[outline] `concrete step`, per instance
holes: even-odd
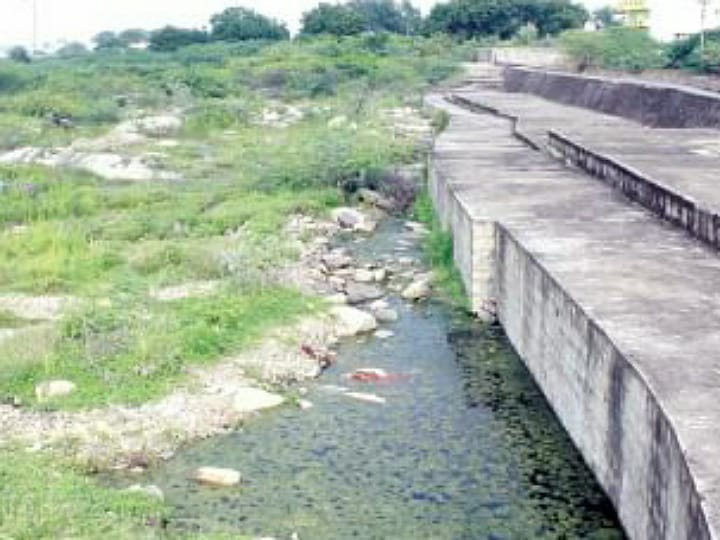
[[[437,139],[430,170],[430,191],[442,223],[453,231],[456,262],[477,311],[495,310],[510,339],[614,504],[631,539],[711,539],[720,531],[720,431],[720,259],[715,252],[626,199],[614,189],[539,152],[533,151],[512,135],[512,122],[496,115],[470,111],[447,102],[443,96],[431,96],[427,103],[449,111],[450,127]]]
[[[594,112],[586,109],[558,104],[532,95],[473,88],[455,92],[452,97],[454,102],[472,110],[486,110],[514,120],[516,134],[534,147],[547,149],[570,164],[581,168],[620,191],[631,200],[640,204],[665,220],[715,248],[720,250],[720,191],[716,174],[720,167],[720,131],[704,129],[650,129],[630,120]]]

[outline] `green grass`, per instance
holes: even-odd
[[[64,321],[57,337],[47,341],[45,353],[20,363],[7,352],[18,346],[11,340],[0,345],[0,395],[18,397],[26,404],[35,404],[34,388],[37,381],[57,379],[71,380],[79,387],[73,394],[54,403],[42,403],[43,407],[73,409],[121,403],[138,404],[165,393],[184,378],[188,366],[204,364],[240,351],[262,337],[267,328],[290,323],[297,317],[318,309],[319,305],[290,289],[273,288],[249,291],[236,287],[229,286],[212,296],[164,302],[147,300],[133,296],[107,301],[71,316]]]
[[[451,233],[443,230],[435,215],[432,203],[427,193],[423,192],[416,202],[413,211],[414,217],[428,227],[429,233],[424,243],[424,248],[433,269],[434,282],[449,301],[456,306],[464,308],[469,307],[469,301],[460,275],[454,263],[453,240]]]
[[[2,449],[0,453],[0,538],[11,538],[17,540],[31,540],[65,538],[88,539],[102,538],[124,540],[128,538],[161,538],[159,525],[166,512],[162,503],[142,494],[131,494],[98,486],[92,479],[49,456],[29,453],[20,449]]]

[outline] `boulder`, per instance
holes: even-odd
[[[241,480],[241,474],[237,471],[232,469],[212,467],[202,467],[197,469],[193,475],[193,479],[197,482],[204,485],[215,487],[230,487],[238,485]]]
[[[332,252],[325,254],[321,257],[321,261],[329,271],[333,271],[346,268],[352,265],[353,261],[352,257],[340,251],[332,251]]]
[[[388,274],[387,270],[383,268],[374,271],[374,281],[380,283],[384,282],[387,278]]]
[[[381,298],[386,295],[382,289],[372,285],[359,283],[351,283],[346,286],[347,301],[350,305],[354,305]]]
[[[332,211],[332,219],[343,228],[348,229],[354,229],[357,225],[365,220],[365,216],[357,210],[346,207],[340,207]]]
[[[358,191],[358,194],[361,201],[385,211],[392,211],[396,206],[394,202],[373,190],[363,188]]]
[[[378,330],[374,333],[375,337],[381,340],[389,339],[395,335],[394,332],[390,331],[391,330],[381,329],[383,330]]]
[[[402,291],[402,297],[407,300],[414,301],[419,301],[428,297],[431,293],[431,278],[424,276],[417,279],[408,286]]]
[[[35,391],[36,396],[39,402],[42,402],[61,397],[67,396],[73,393],[76,389],[76,385],[72,382],[65,380],[54,380],[52,381],[46,381],[41,383],[36,386]]]
[[[246,387],[237,391],[233,399],[233,409],[239,413],[248,413],[275,407],[280,405],[285,401],[282,396],[268,392],[264,390],[250,387]]]
[[[353,281],[360,283],[370,283],[375,281],[375,274],[372,270],[364,269],[356,269],[353,275]]]
[[[349,337],[374,331],[377,327],[377,322],[371,314],[361,310],[347,306],[337,306],[330,309],[330,313],[334,316],[337,321],[337,332],[340,337]]]
[[[396,322],[400,318],[396,310],[389,308],[383,308],[381,309],[373,310],[373,313],[379,323],[384,323],[384,324]]]

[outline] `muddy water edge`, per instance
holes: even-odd
[[[172,532],[228,533],[253,537],[316,539],[360,538],[365,539],[623,539],[624,535],[611,506],[500,329],[479,324],[459,310],[436,298],[415,304],[402,300],[398,291],[388,290],[387,303],[400,314],[397,321],[380,327],[393,333],[390,337],[374,335],[343,341],[338,348],[338,363],[315,382],[298,389],[313,406],[309,408],[288,405],[249,420],[239,431],[195,444],[144,475],[112,479],[120,487],[140,482],[160,486],[172,511],[167,527]],[[402,257],[422,271],[421,238],[407,229],[401,220],[387,219],[371,237],[338,239],[359,262],[384,266]],[[239,470],[244,481],[237,487],[217,489],[200,486],[190,479],[196,468],[209,465]],[[400,376],[384,382],[359,382],[346,376],[360,368],[375,368]],[[369,393],[384,399],[385,404],[357,401],[347,392]]]

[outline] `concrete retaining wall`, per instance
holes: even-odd
[[[478,61],[482,61],[499,65],[541,67],[550,68],[562,68],[569,67],[572,63],[571,59],[561,52],[557,50],[545,48],[515,47],[484,48],[478,51]]]
[[[720,95],[695,89],[628,80],[598,78],[568,73],[550,72],[518,67],[507,67],[504,72],[504,87],[507,91],[531,93],[563,104],[587,108],[604,113],[631,119],[652,127],[677,128],[720,128]]]
[[[552,407],[613,503],[630,538],[648,540],[708,540],[714,538],[707,523],[700,498],[674,430],[648,384],[606,334],[504,225],[473,216],[462,204],[462,188],[445,181],[443,171],[431,164],[430,181],[431,194],[441,221],[454,234],[457,263],[476,309],[484,309],[492,304],[510,340],[536,380]]]
[[[550,130],[548,142],[549,146],[560,154],[564,159],[624,193],[629,198],[647,208],[660,217],[685,230],[695,237],[717,249],[720,249],[720,215],[713,211],[702,207],[694,201],[662,184],[658,180],[646,177],[638,171],[611,158],[584,147],[556,131]]]

